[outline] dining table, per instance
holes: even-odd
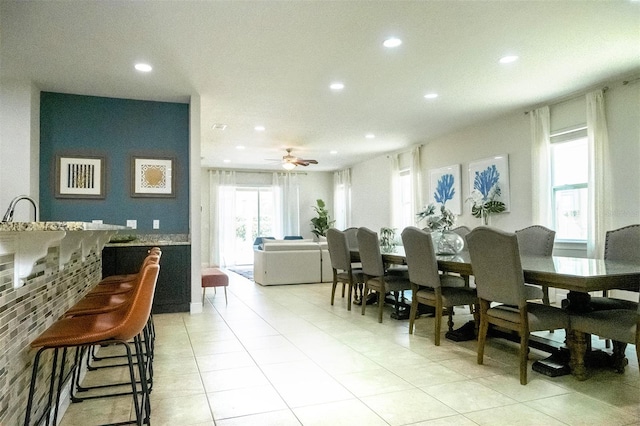
[[[552,287],[568,291],[567,297],[562,304],[562,308],[574,313],[590,312],[590,292],[618,289],[639,291],[640,285],[640,264],[611,261],[603,259],[557,256],[546,257],[532,256],[521,256],[524,280],[528,284]],[[567,347],[549,346],[545,349],[553,355],[547,360],[541,360],[534,363],[534,369],[544,374],[555,376],[568,373]],[[466,277],[473,276],[473,269],[469,252],[464,250],[454,255],[436,255],[439,270],[445,273],[454,273]],[[381,252],[384,262],[391,264],[407,264],[403,246],[382,248]],[[587,351],[590,347],[590,337],[581,333],[567,333],[567,340],[572,339],[568,346],[576,351]],[[574,357],[569,353],[571,360],[571,373],[582,381],[586,378],[586,365],[580,362],[576,362]],[[587,363],[592,359],[611,358],[604,354],[597,354],[600,356],[586,357]],[[537,339],[532,339],[534,345]]]

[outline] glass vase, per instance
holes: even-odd
[[[432,232],[432,238],[435,251],[437,255],[454,255],[460,253],[464,247],[464,239],[458,234],[450,230],[443,230],[445,229]]]

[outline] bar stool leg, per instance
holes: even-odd
[[[24,425],[29,426],[31,419],[31,413],[35,391],[35,387],[37,380],[38,367],[41,355],[47,348],[43,347],[38,350],[34,359],[32,370],[32,374],[27,405]],[[52,373],[49,386],[49,393],[48,402],[42,415],[35,424],[39,424],[43,417],[46,416],[48,425],[49,414],[52,402],[56,368],[58,355],[58,350],[57,347],[54,351]]]

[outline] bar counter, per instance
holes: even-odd
[[[31,365],[35,354],[30,348],[30,343],[50,325],[79,300],[101,279],[102,265],[102,249],[114,234],[127,228],[122,226],[80,222],[0,222],[0,425],[22,424],[29,385]],[[38,386],[35,402],[40,401],[46,386]],[[40,384],[51,372],[41,371]]]

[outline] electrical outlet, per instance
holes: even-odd
[[[137,229],[137,220],[127,220],[126,222],[126,226],[132,229]]]
[[[153,229],[158,229],[160,228],[160,224],[159,220],[153,220]]]

